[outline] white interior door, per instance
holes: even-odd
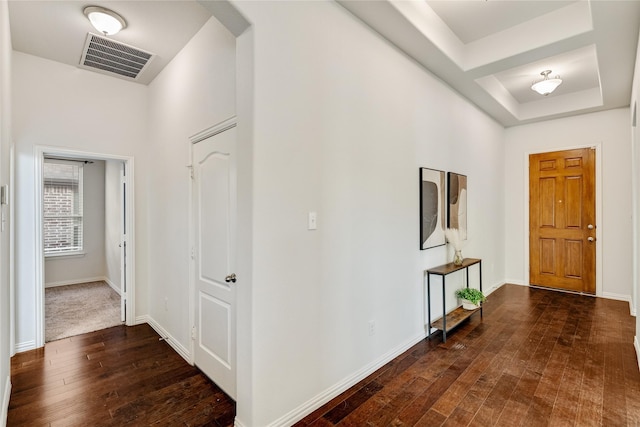
[[[196,365],[231,397],[236,398],[236,280],[235,276],[236,200],[236,162],[235,151],[236,129],[233,127],[195,144],[193,150],[194,194],[194,249],[193,247],[195,292],[195,340],[194,357]]]

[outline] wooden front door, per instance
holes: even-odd
[[[530,284],[591,294],[595,294],[595,247],[595,148],[587,148],[529,155],[529,208]]]

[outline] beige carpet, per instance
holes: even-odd
[[[95,282],[55,287],[45,289],[45,341],[47,342],[115,326],[120,324],[120,296],[104,281]]]

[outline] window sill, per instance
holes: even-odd
[[[85,256],[87,252],[81,251],[77,251],[79,252],[63,252],[59,253],[45,254],[45,259],[48,260],[61,259],[65,259],[80,258]]]

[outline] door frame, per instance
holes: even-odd
[[[124,181],[126,185],[124,219],[128,227],[127,240],[127,268],[125,272],[125,279],[127,284],[126,297],[126,326],[135,325],[135,231],[134,190],[134,158],[130,156],[124,156],[76,150],[50,146],[35,146],[34,151],[35,173],[35,231],[34,235],[35,241],[34,263],[36,288],[35,297],[36,330],[35,343],[36,349],[45,345],[45,321],[44,308],[45,296],[44,267],[45,259],[44,255],[43,202],[43,178],[42,174],[45,155],[62,156],[66,157],[110,161],[120,161],[124,163],[125,171]]]
[[[234,115],[219,123],[209,127],[189,137],[189,157],[190,163],[187,167],[190,173],[188,202],[189,254],[189,279],[188,283],[189,295],[189,325],[190,329],[189,362],[191,365],[195,365],[195,346],[196,340],[195,329],[196,325],[195,312],[196,303],[195,280],[196,275],[195,268],[194,255],[196,238],[195,235],[195,226],[193,216],[193,206],[195,186],[193,171],[193,165],[194,145],[199,142],[221,133],[238,125],[237,115]],[[236,310],[234,311],[236,316],[236,330],[232,332],[236,333],[236,367],[237,365],[237,312],[238,299],[236,296]]]
[[[557,147],[524,152],[523,165],[523,210],[524,224],[523,223],[524,242],[523,273],[524,281],[523,285],[530,286],[530,275],[529,226],[530,222],[529,211],[529,156],[533,154],[539,154],[576,149],[595,148],[595,204],[596,226],[596,293],[592,296],[602,296],[602,241],[603,227],[602,206],[601,202],[602,198],[602,142],[598,143],[563,147]]]

